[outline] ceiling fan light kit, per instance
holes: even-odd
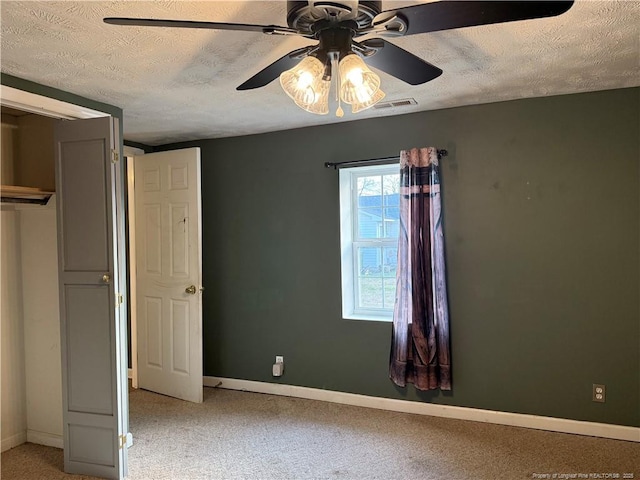
[[[320,41],[317,47],[292,68],[283,72],[280,76],[281,86],[300,108],[312,113],[327,114],[329,110],[329,100],[328,89],[335,83],[336,100],[338,104],[336,115],[340,118],[344,113],[339,102],[350,104],[354,113],[369,108],[382,99],[385,95],[380,89],[380,77],[369,68],[360,56],[354,52],[352,38],[357,33],[358,24],[354,19],[337,22],[326,20],[313,23],[314,36]]]
[[[328,114],[331,85],[335,83],[337,106],[336,115],[342,117],[341,101],[350,105],[353,114],[373,106],[386,96],[380,88],[380,77],[368,67],[371,66],[411,85],[420,85],[439,77],[442,70],[392,43],[380,38],[369,38],[360,42],[353,39],[367,35],[381,35],[391,38],[467,27],[558,16],[571,8],[573,1],[475,0],[445,0],[382,11],[382,1],[326,1],[322,0],[294,1],[288,0],[287,5],[287,27],[185,20],[172,20],[133,18],[104,18],[105,23],[117,25],[228,30],[259,32],[270,35],[295,35],[318,41],[317,45],[294,50],[266,67],[239,86],[237,91],[263,87],[279,77],[282,88],[299,107],[311,113]]]
[[[336,115],[340,117],[340,101],[351,105],[353,114],[372,106],[384,98],[385,94],[380,89],[380,77],[368,68],[360,57],[352,53],[348,54],[338,62],[339,52],[327,52],[324,63],[315,56],[307,56],[291,69],[284,72],[280,75],[280,82],[283,89],[299,107],[311,113],[324,114],[329,113],[329,95],[332,79],[335,78],[335,87],[338,104]],[[337,70],[338,74],[333,76],[332,72]]]

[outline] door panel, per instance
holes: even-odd
[[[149,275],[161,275],[161,256],[162,252],[161,229],[161,208],[160,204],[144,205],[145,215],[142,217],[146,223],[144,231],[145,233],[145,240],[144,238],[146,260],[145,264],[145,273]]]
[[[170,217],[171,233],[170,242],[171,246],[170,269],[170,274],[173,279],[181,279],[189,280],[189,255],[190,253],[188,237],[189,233],[186,227],[186,222],[189,217],[189,204],[170,204]]]
[[[147,296],[144,298],[145,310],[141,320],[147,326],[146,330],[147,334],[146,341],[146,364],[151,368],[157,368],[162,369],[162,347],[163,343],[162,336],[162,299],[157,297],[151,297]]]
[[[70,272],[92,270],[109,270],[109,259],[110,237],[107,219],[106,191],[105,162],[109,161],[105,156],[105,152],[111,152],[103,139],[86,141],[68,142],[60,144],[60,154],[65,167],[61,172],[63,185],[73,185],[65,191],[66,197],[61,207],[64,221],[64,254],[63,259],[65,270]],[[73,228],[77,225],[84,228]]]
[[[175,300],[170,300],[171,308],[171,325],[172,337],[171,341],[172,345],[172,370],[174,373],[188,375],[189,373],[189,359],[190,355],[189,348],[189,320],[190,316],[189,301]]]
[[[136,264],[138,311],[138,380],[141,388],[195,402],[202,402],[202,347],[201,246],[200,151],[196,148],[150,154],[135,157],[135,190],[136,218],[141,219],[136,224]],[[193,294],[185,290],[192,285],[196,288]]]
[[[109,116],[90,120],[60,121],[56,123],[56,188],[58,195],[58,240],[62,356],[64,467],[66,472],[110,478],[123,478],[127,471],[127,457],[123,442],[126,431],[127,387],[124,363],[126,348],[123,322],[125,318],[119,299],[121,274],[117,249],[121,241],[122,229],[117,223],[116,164],[112,163],[112,153],[119,145],[117,121]]]
[[[113,347],[110,336],[110,312],[111,308],[109,290],[108,286],[95,285],[66,285],[64,294],[67,307],[66,324],[67,348],[67,391],[69,411],[109,415],[113,415],[114,407],[112,392],[111,358]]]
[[[88,427],[84,425],[72,425],[69,425],[69,440],[71,455],[71,461],[79,463],[91,463],[108,467],[110,466],[114,455],[112,438],[113,430],[109,428],[93,427]]]

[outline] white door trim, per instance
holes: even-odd
[[[110,116],[110,114],[105,112],[95,110],[43,96],[11,87],[2,85],[0,89],[0,103],[3,105],[37,114],[60,119],[83,119]]]
[[[134,156],[144,155],[145,152],[139,148],[124,146],[123,152],[126,162],[127,178],[128,211],[129,245],[129,259],[136,259],[136,239],[135,232],[136,228],[135,205],[135,184],[134,169],[135,163]],[[137,278],[135,262],[130,262],[129,269],[129,287],[130,333],[131,365],[129,369],[129,378],[131,379],[133,388],[138,388],[138,375],[137,320]]]

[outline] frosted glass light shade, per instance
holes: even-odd
[[[354,113],[368,108],[384,98],[384,94],[380,90],[380,79],[378,75],[371,71],[360,57],[355,54],[349,54],[342,59],[339,64],[340,84],[340,97],[344,102],[352,105],[352,110]]]
[[[377,103],[385,97],[385,93],[380,89],[378,89],[371,99],[365,102],[353,103],[352,102],[351,107],[352,113],[357,113],[361,111],[369,108]]]
[[[331,82],[323,79],[324,71],[324,66],[322,62],[313,56],[307,56],[293,68],[284,72],[280,76],[280,82],[283,89],[292,100],[301,108],[309,112],[317,114],[327,114],[329,110],[329,104],[328,100]]]

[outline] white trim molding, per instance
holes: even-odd
[[[126,163],[126,175],[128,202],[128,221],[129,243],[128,243],[130,264],[129,265],[129,303],[131,362],[129,370],[129,377],[133,388],[138,388],[138,347],[137,324],[137,275],[135,263],[136,261],[136,238],[135,234],[136,230],[135,205],[135,180],[134,176],[135,170],[134,166],[135,156],[145,154],[142,150],[132,147],[124,146],[124,152]]]
[[[0,104],[37,114],[50,117],[57,118],[73,119],[78,118],[82,119],[109,116],[109,114],[44,96],[3,85],[0,89]]]
[[[6,438],[2,439],[1,444],[1,451],[4,452],[12,448],[19,446],[27,441],[27,432],[23,431]]]
[[[636,442],[640,442],[640,428],[634,427],[523,414],[479,409],[472,408],[377,397],[297,386],[245,380],[205,376],[202,381],[204,386],[269,394],[302,398],[363,407],[415,414],[481,422],[581,435],[608,438]]]
[[[64,447],[63,439],[62,435],[46,433],[32,430],[27,430],[26,441],[32,443],[37,444],[63,449]]]

